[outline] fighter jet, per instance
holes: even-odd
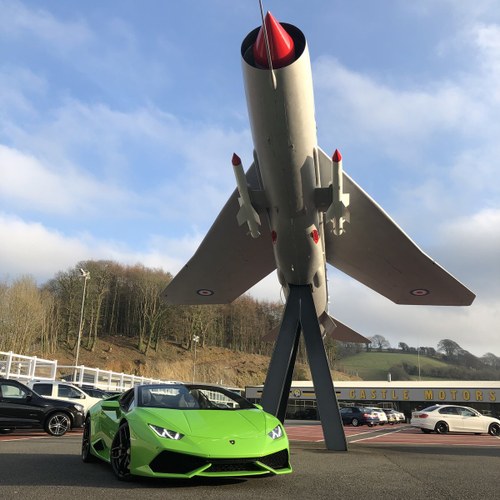
[[[241,53],[247,103],[254,146],[253,162],[245,173],[240,157],[233,153],[232,162],[237,186],[194,255],[166,288],[164,295],[169,304],[218,304],[231,302],[274,270],[288,298],[264,386],[261,402],[264,409],[284,421],[300,334],[303,333],[327,449],[346,451],[347,446],[330,370],[322,339],[326,332],[343,341],[367,341],[364,337],[329,316],[326,263],[330,264],[398,304],[431,305],[470,305],[476,296],[423,252],[398,226],[382,208],[343,170],[342,156],[337,149],[330,158],[317,144],[311,68],[306,38],[297,27],[277,21],[269,12],[264,16],[261,3],[262,25],[250,32],[242,42]]]
[[[166,288],[164,295],[169,304],[218,304],[231,302],[276,269],[278,279],[287,294],[291,285],[308,285],[311,289],[317,316],[325,331],[336,331],[327,310],[328,300],[326,262],[398,304],[431,305],[470,305],[476,296],[423,252],[390,217],[342,168],[342,156],[337,149],[330,158],[317,144],[311,67],[306,39],[303,33],[293,25],[279,22],[268,12],[262,25],[248,34],[242,43],[241,53],[246,96],[254,146],[252,163],[245,174],[240,158],[234,153],[232,160],[237,186],[194,255]],[[342,339],[358,339],[355,333]],[[342,324],[338,334],[342,336]]]

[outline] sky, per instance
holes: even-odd
[[[261,23],[257,0],[186,0],[182,2],[111,0],[105,2],[0,0],[0,280],[9,281],[31,274],[40,284],[85,259],[107,259],[130,265],[138,263],[176,273],[191,256],[236,185],[230,160],[234,151],[249,166],[253,150],[241,72],[240,45],[246,34]],[[305,33],[311,55],[319,145],[327,152],[342,151],[344,170],[377,201],[426,253],[478,295],[470,308],[398,306],[329,266],[330,313],[366,336],[382,335],[396,348],[401,341],[411,346],[437,347],[439,340],[449,338],[479,357],[489,351],[500,357],[500,11],[496,1],[420,0],[416,2],[358,0],[354,3],[337,0],[264,0],[264,8],[281,21],[295,24]],[[278,282],[274,272],[249,292],[259,300],[281,300]]]

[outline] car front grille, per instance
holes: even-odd
[[[255,458],[249,459],[242,458],[244,459],[210,459],[211,466],[205,471],[210,472],[232,472],[255,471],[261,471],[264,469],[262,467],[257,465]]]
[[[207,464],[206,459],[200,457],[169,451],[162,451],[153,459],[149,465],[153,472],[160,473],[164,473],[185,474],[193,470],[195,470]]]
[[[267,470],[256,462],[260,462],[275,470],[283,469],[289,467],[289,461],[288,452],[286,449],[279,452],[258,458],[249,458],[211,459],[169,451],[162,451],[151,461],[149,465],[152,471],[156,473],[186,474],[206,465],[211,465],[204,472],[210,473],[223,472],[264,472]]]
[[[259,461],[263,463],[267,466],[273,469],[277,470],[291,467],[289,466],[289,458],[288,451],[285,449],[276,453],[261,457]]]

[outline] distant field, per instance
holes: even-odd
[[[391,367],[405,363],[412,365],[418,366],[418,354],[380,352],[372,351],[370,352],[364,352],[340,360],[334,364],[334,369],[342,371],[351,375],[356,375],[360,377],[364,380],[387,380]],[[421,355],[420,356],[420,365],[421,369],[425,367],[445,367],[450,366],[446,363]],[[435,380],[430,377],[422,377],[422,380]],[[418,381],[418,376],[414,376],[413,379]]]

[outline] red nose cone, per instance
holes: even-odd
[[[295,51],[293,39],[290,36],[277,20],[268,12],[265,18],[265,24],[268,36],[272,63],[274,68],[281,68],[293,62],[295,55]],[[257,65],[264,68],[269,68],[264,32],[262,27],[259,32],[255,43],[253,47],[253,51],[254,59]]]
[[[342,159],[342,157],[338,149],[336,149],[332,158],[333,161],[337,163],[341,161]]]

